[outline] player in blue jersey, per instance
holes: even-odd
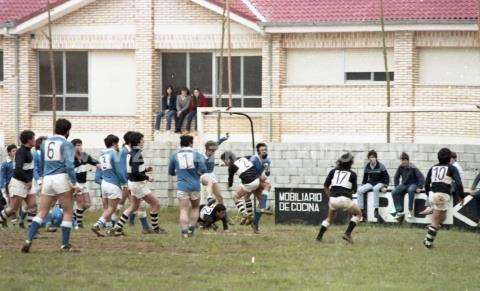
[[[0,189],[1,193],[0,202],[0,211],[9,203],[10,199],[8,192],[8,186],[14,173],[14,164],[15,154],[17,150],[17,146],[14,144],[10,144],[12,145],[7,146],[7,152],[8,156],[4,162],[0,166]]]
[[[70,243],[70,233],[73,226],[73,192],[79,191],[80,187],[77,183],[74,164],[74,146],[67,140],[72,126],[68,120],[64,119],[57,119],[55,126],[55,134],[44,141],[41,150],[41,161],[43,170],[43,181],[41,194],[39,211],[33,220],[29,230],[27,239],[22,248],[22,252],[29,252],[33,240],[49,212],[52,205],[58,200],[64,212],[61,225],[62,235],[61,251],[71,251],[72,247]]]
[[[173,176],[177,176],[177,197],[179,201],[180,211],[180,219],[181,233],[183,237],[189,237],[193,235],[199,218],[200,196],[200,176],[204,174],[207,170],[205,164],[205,159],[202,154],[192,148],[193,144],[193,137],[191,136],[185,135],[180,137],[180,144],[181,148],[172,155],[169,165],[169,175]],[[191,213],[189,216],[189,210],[191,206]]]
[[[107,226],[111,221],[112,216],[117,209],[118,203],[122,196],[122,192],[121,185],[127,184],[122,173],[119,156],[119,139],[117,136],[110,134],[104,140],[106,148],[102,153],[100,158],[100,162],[102,177],[101,186],[102,198],[107,198],[107,204],[101,216],[91,229],[97,236],[105,236],[101,232],[101,228]],[[107,229],[107,234],[112,234],[111,229]]]

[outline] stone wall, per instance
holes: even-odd
[[[344,152],[349,151],[354,155],[355,159],[354,169],[359,176],[359,184],[363,176],[363,168],[366,161],[367,152],[371,149],[377,150],[380,161],[385,164],[391,177],[391,184],[393,184],[393,177],[398,164],[398,157],[403,150],[410,155],[412,161],[425,175],[430,167],[437,162],[437,151],[445,145],[389,144],[336,144],[311,143],[307,144],[270,144],[270,155],[272,159],[271,178],[274,187],[290,187],[321,188],[328,171],[334,167],[336,159]],[[151,188],[161,200],[162,205],[176,205],[175,192],[175,178],[169,177],[167,173],[169,158],[175,150],[177,144],[171,143],[150,143],[146,146],[144,155],[147,165],[154,167],[153,175],[155,182],[151,184]],[[458,153],[459,161],[465,172],[464,186],[470,187],[472,182],[480,168],[480,146],[474,145],[453,145],[449,148]],[[252,152],[250,143],[227,143],[220,146],[217,157],[225,150],[232,150],[237,156],[244,155],[250,155]],[[232,207],[231,192],[227,190],[227,171],[226,167],[217,166],[215,170],[228,205]],[[99,197],[99,187],[94,182],[90,182],[90,187],[95,198]],[[101,149],[86,149],[89,153],[96,157],[100,155]],[[89,179],[93,180],[94,172],[89,173]],[[99,207],[99,199],[94,199]],[[6,153],[1,154],[2,161]],[[274,198],[273,190],[270,199]],[[234,183],[238,183],[237,177]],[[201,149],[200,145],[195,148]]]

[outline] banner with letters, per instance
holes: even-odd
[[[275,188],[275,220],[276,224],[293,223],[311,224],[318,225],[327,216],[328,210],[328,200],[325,196],[322,189],[298,188]],[[479,203],[471,196],[467,196],[464,200],[464,204],[451,205],[447,211],[447,217],[444,225],[453,225],[467,229],[474,230],[478,229],[478,224],[480,217],[480,210]],[[419,224],[429,224],[432,217],[418,214],[425,209],[428,197],[425,193],[418,193],[415,197],[414,204],[415,212],[413,216],[404,219],[404,223]],[[379,213],[384,223],[398,223],[391,214],[395,212],[394,204],[391,192],[380,193],[379,202]],[[373,223],[379,223],[374,216],[373,199],[373,193],[369,192],[366,197],[367,221]],[[349,220],[346,212],[338,211],[335,223],[345,223]],[[408,195],[404,196],[404,209],[408,209]],[[353,201],[356,202],[356,196],[354,195]]]
[[[326,200],[322,189],[292,188],[275,188],[275,223],[279,224],[288,223],[297,223],[318,225],[325,219],[328,213],[328,197]],[[348,219],[347,215],[343,213],[339,213],[334,222],[337,223],[346,223]]]

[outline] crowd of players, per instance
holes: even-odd
[[[57,227],[62,231],[61,250],[71,251],[70,236],[72,228],[84,228],[83,216],[91,204],[87,181],[87,173],[90,167],[96,167],[95,182],[100,184],[103,208],[103,212],[91,229],[99,237],[124,235],[124,227],[127,222],[133,223],[137,215],[141,220],[143,234],[167,234],[166,230],[161,227],[159,221],[160,202],[150,189],[148,183],[154,180],[149,173],[153,171],[153,167],[147,167],[143,156],[144,136],[139,132],[129,131],[123,137],[123,146],[120,147],[120,138],[111,134],[104,139],[105,149],[98,160],[83,151],[81,139],[68,140],[72,125],[67,119],[58,119],[55,126],[55,134],[49,137],[40,137],[36,139],[34,132],[27,130],[20,133],[21,147],[11,145],[7,147],[8,157],[1,167],[0,184],[2,191],[0,207],[0,222],[6,228],[9,218],[16,219],[18,214],[19,225],[23,226],[26,217],[28,225],[27,238],[22,248],[22,252],[28,252],[41,227],[46,227],[47,231],[56,231]],[[179,201],[181,234],[186,238],[193,236],[197,227],[217,229],[216,222],[222,221],[224,230],[228,229],[229,222],[220,187],[214,173],[216,152],[220,143],[226,140],[210,141],[205,144],[205,155],[193,149],[193,136],[183,135],[180,139],[180,147],[170,159],[168,174],[177,177],[177,197]],[[233,178],[236,174],[242,182],[235,192],[236,204],[242,216],[241,224],[251,224],[254,233],[259,233],[260,216],[264,213],[272,214],[266,205],[271,186],[268,179],[270,160],[267,153],[266,144],[260,143],[257,148],[259,154],[249,157],[236,158],[232,152],[227,151],[222,154],[222,159],[229,168],[229,186],[233,186]],[[200,196],[201,184],[212,190],[207,204],[200,205]],[[251,196],[253,192],[260,202],[260,209],[253,215]],[[146,208],[149,213],[149,222],[147,218]]]
[[[111,134],[104,139],[105,148],[98,160],[83,151],[81,139],[68,140],[72,125],[67,119],[58,119],[55,126],[55,135],[35,139],[35,134],[28,129],[20,133],[21,147],[7,146],[8,158],[1,166],[0,183],[2,194],[0,201],[0,223],[6,226],[9,218],[16,219],[18,213],[18,221],[21,226],[27,221],[27,238],[21,250],[28,253],[40,229],[44,227],[49,231],[61,230],[61,251],[71,251],[70,236],[72,228],[84,228],[83,216],[91,204],[87,181],[89,167],[96,168],[95,181],[100,185],[103,208],[102,214],[90,229],[99,237],[124,235],[124,228],[127,223],[133,224],[137,216],[141,220],[142,234],[167,234],[166,230],[160,226],[159,219],[160,202],[149,187],[149,182],[154,182],[151,173],[154,169],[147,166],[143,155],[144,137],[140,132],[130,131],[123,136],[123,146],[120,146],[120,138]],[[205,154],[193,149],[193,136],[181,135],[180,148],[169,158],[168,175],[177,177],[177,196],[179,203],[179,219],[181,234],[184,238],[192,237],[198,227],[218,229],[216,222],[221,221],[224,231],[229,228],[229,220],[219,184],[214,172],[217,147],[229,137],[216,141],[208,141],[205,145]],[[368,155],[370,161],[367,165],[361,187],[357,190],[357,174],[351,169],[354,162],[353,156],[349,153],[343,154],[329,173],[324,184],[325,193],[329,198],[329,210],[327,218],[322,222],[316,240],[320,242],[338,210],[347,211],[352,217],[342,238],[346,241],[352,243],[352,231],[363,218],[363,194],[373,190],[377,199],[380,191],[387,185],[389,178],[384,166],[378,162],[376,152],[371,151]],[[437,233],[445,219],[446,211],[453,196],[462,201],[464,193],[459,171],[451,163],[454,153],[444,147],[438,153],[438,163],[429,170],[425,180],[421,182],[423,175],[408,163],[409,156],[402,153],[400,166],[395,177],[394,196],[402,197],[406,193],[413,194],[423,186],[428,194],[432,213],[432,223],[428,226],[424,246],[431,249]],[[231,150],[221,153],[221,160],[228,168],[228,186],[232,188],[235,176],[239,176],[240,184],[234,191],[233,200],[242,217],[241,224],[251,225],[253,232],[258,234],[262,214],[272,214],[267,204],[271,184],[269,180],[271,162],[266,144],[260,143],[256,145],[257,155],[238,158]],[[200,205],[201,183],[211,192],[206,204]],[[396,199],[396,218],[400,219],[403,214],[403,199]],[[412,189],[404,181],[417,181]],[[351,200],[354,193],[358,194],[358,203]],[[255,207],[252,195],[259,201],[259,207]]]

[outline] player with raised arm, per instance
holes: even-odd
[[[249,195],[254,194],[260,201],[263,190],[260,180],[260,175],[255,168],[252,162],[248,158],[244,157],[237,158],[232,152],[226,151],[221,156],[222,160],[228,168],[229,175],[228,180],[228,186],[230,189],[233,185],[234,177],[236,175],[240,178],[241,182],[240,186],[237,188],[233,197],[234,202],[239,212],[245,217],[251,217],[253,212],[253,206]],[[259,234],[259,220],[256,224],[252,224],[252,228],[255,234]],[[245,209],[243,207],[244,199],[245,201]]]
[[[185,238],[193,236],[199,218],[200,198],[200,176],[204,174],[207,171],[204,156],[200,153],[192,148],[193,144],[193,137],[188,135],[184,135],[180,137],[180,149],[173,154],[170,160],[168,172],[170,176],[177,176],[177,197],[179,201],[180,211],[180,217],[181,235]],[[191,207],[190,215],[188,214]]]
[[[75,139],[71,141],[75,148],[75,160],[74,162],[77,180],[81,188],[79,192],[74,194],[74,199],[76,203],[76,206],[74,214],[78,228],[83,228],[83,219],[84,213],[91,205],[91,201],[89,191],[87,184],[87,179],[88,165],[92,166],[97,168],[100,167],[100,163],[90,155],[83,151],[83,141],[79,139]]]
[[[220,186],[217,178],[214,173],[215,163],[215,154],[218,149],[219,145],[228,139],[228,135],[226,138],[221,138],[218,142],[212,141],[208,141],[205,145],[205,163],[207,171],[199,178],[203,186],[207,187],[212,189],[212,194],[215,199],[218,203],[223,204],[224,202],[223,195],[222,197]]]
[[[145,162],[142,153],[144,142],[144,135],[138,132],[133,132],[130,136],[131,150],[128,156],[128,187],[131,192],[131,204],[129,208],[124,211],[118,223],[115,225],[114,230],[115,235],[123,234],[123,226],[128,220],[130,215],[138,210],[142,201],[145,201],[150,207],[150,218],[152,229],[149,233],[166,234],[166,230],[159,226],[159,221],[158,214],[160,207],[160,203],[148,186],[147,182],[154,182],[153,178],[145,174],[154,170],[150,167],[145,167]]]
[[[104,205],[104,210],[101,216],[91,229],[96,235],[102,237],[105,235],[100,232],[102,227],[107,228],[107,235],[113,235],[112,229],[106,226],[110,226],[111,219],[117,208],[118,203],[122,196],[122,192],[121,185],[126,184],[119,162],[120,162],[119,155],[119,138],[111,133],[104,140],[106,148],[102,153],[100,158],[101,174],[101,188],[102,198],[106,198],[106,208]]]
[[[36,235],[44,220],[48,214],[52,205],[58,200],[64,212],[61,227],[62,237],[61,250],[66,251],[71,251],[72,247],[70,243],[70,233],[73,226],[72,220],[73,216],[73,192],[81,190],[77,182],[74,165],[74,148],[72,144],[67,141],[72,125],[67,119],[57,119],[55,126],[55,134],[44,141],[41,150],[41,161],[44,172],[39,211],[36,217],[34,218],[29,230],[27,239],[22,248],[22,252],[29,252],[33,239]]]
[[[459,200],[462,204],[465,195],[460,175],[458,169],[450,163],[452,155],[452,152],[447,148],[442,148],[438,153],[438,159],[439,163],[430,168],[426,177],[425,184],[425,191],[429,198],[433,211],[431,224],[427,227],[427,233],[423,243],[426,248],[432,248],[434,241],[439,230],[446,217],[446,213],[453,195],[458,195]],[[452,183],[456,184],[457,189],[454,192],[452,188]]]
[[[337,166],[329,172],[324,184],[325,195],[329,198],[329,209],[327,217],[322,223],[318,234],[316,238],[318,242],[322,241],[323,236],[332,222],[338,210],[345,210],[351,215],[351,219],[347,228],[342,238],[349,243],[353,243],[351,234],[361,217],[362,213],[359,207],[352,201],[352,196],[357,190],[357,176],[355,172],[351,170],[353,163],[353,156],[349,153],[347,153],[342,155],[337,162]]]
[[[31,149],[35,146],[35,133],[29,130],[25,130],[20,135],[20,140],[22,144],[15,154],[14,163],[14,170],[13,175],[8,186],[8,191],[10,199],[9,206],[0,212],[0,222],[5,226],[9,217],[15,216],[22,206],[23,201],[26,203],[26,210],[25,212],[28,220],[31,221],[36,214],[37,208],[35,193],[32,191],[34,172],[34,163]]]

